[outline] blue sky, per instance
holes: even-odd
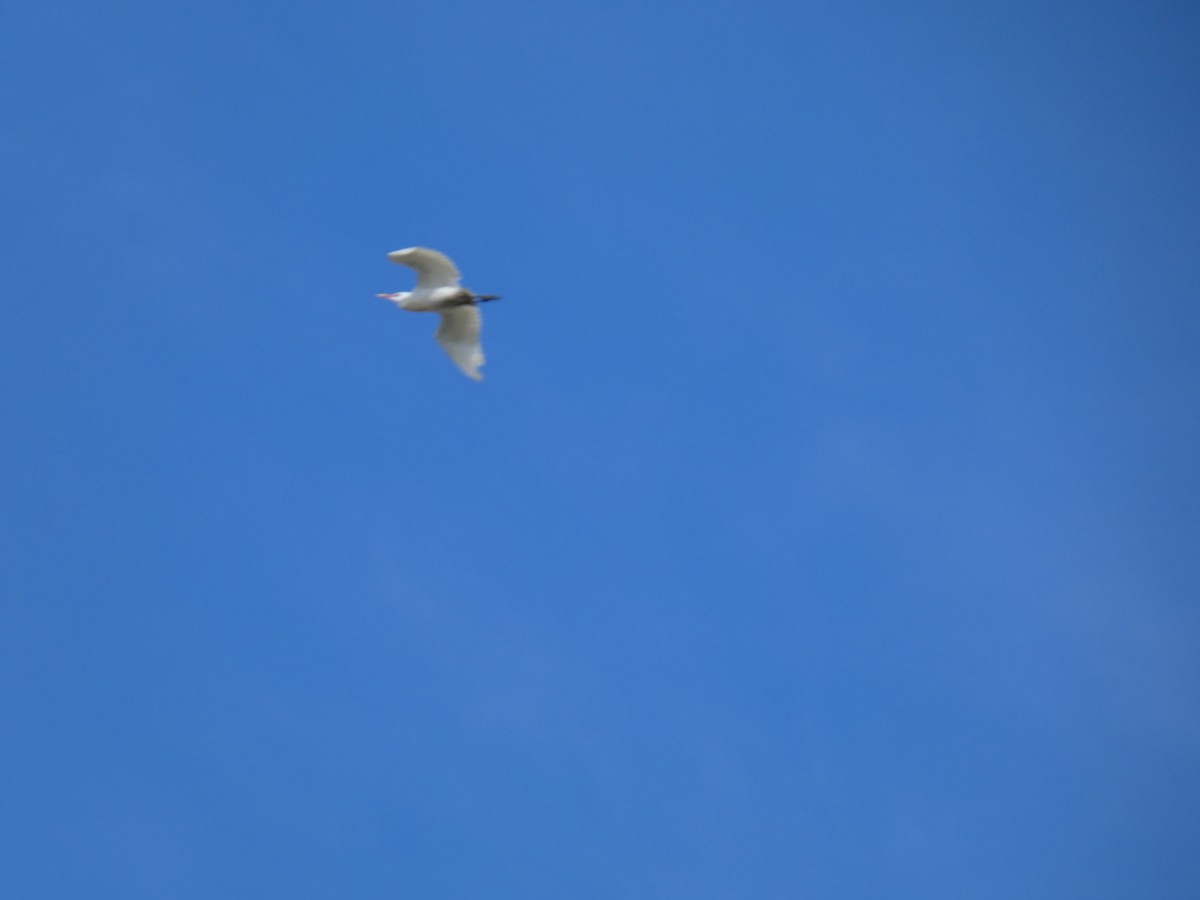
[[[0,893],[29,898],[971,898],[1191,898],[1200,875],[1199,526],[1200,14],[1175,3],[519,3],[117,3],[12,4],[0,16],[2,371],[3,604],[0,608]],[[486,310],[487,381],[470,383],[437,350],[431,318],[404,314],[373,295],[412,284],[385,253],[415,244],[450,252],[475,289],[505,296]]]

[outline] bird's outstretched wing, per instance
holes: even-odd
[[[444,254],[435,250],[419,247],[414,247],[394,251],[388,254],[388,258],[396,263],[408,266],[417,272],[418,276],[417,288],[433,289],[446,286],[459,286],[461,276],[455,264]]]
[[[458,367],[469,377],[478,381],[484,377],[478,368],[486,362],[480,340],[482,325],[482,318],[478,308],[474,304],[454,307],[441,313],[441,323],[435,335],[438,342]]]

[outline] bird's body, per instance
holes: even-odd
[[[479,295],[461,286],[461,276],[456,266],[445,254],[426,248],[414,247],[388,253],[389,260],[412,268],[418,275],[417,284],[411,292],[377,295],[394,302],[402,309],[415,312],[437,312],[443,318],[435,336],[439,343],[459,368],[469,377],[481,381],[483,376],[479,369],[485,361],[480,338],[482,321],[477,303],[500,298],[490,295]]]

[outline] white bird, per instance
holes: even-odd
[[[393,301],[402,309],[417,312],[438,312],[441,316],[441,323],[435,335],[436,339],[457,366],[470,378],[479,381],[484,377],[478,368],[486,362],[480,340],[482,318],[478,308],[478,303],[499,299],[496,295],[480,295],[460,286],[461,276],[455,264],[443,253],[428,248],[414,247],[390,252],[387,257],[393,262],[407,266],[416,271],[418,278],[414,291],[389,294],[381,293],[376,296]]]

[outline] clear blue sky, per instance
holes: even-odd
[[[97,3],[10,3],[0,17],[1,510],[0,708],[0,894],[7,898],[512,898],[516,900],[875,900],[1191,900],[1200,881],[1200,396],[1200,12],[1185,3],[538,2]],[[475,289],[504,295],[486,308],[487,381],[471,383],[436,348],[432,321],[374,298],[412,283],[385,253],[414,244],[448,251]]]

